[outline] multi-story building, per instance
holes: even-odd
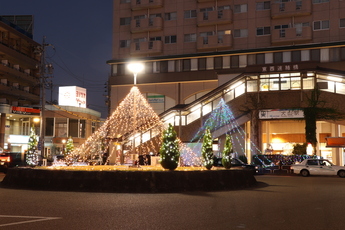
[[[40,115],[40,110],[32,107],[40,104],[40,95],[39,72],[38,67],[40,63],[40,57],[35,51],[40,45],[33,40],[32,27],[33,18],[30,14],[23,16],[0,16],[0,57],[1,61],[0,66],[0,110],[1,114],[0,137],[0,147],[4,148],[8,138],[5,133],[13,128],[13,122],[17,121],[11,117],[17,113],[23,116],[19,118],[26,121],[31,115]],[[23,124],[18,132],[25,134],[29,134],[30,124],[23,121]],[[17,21],[21,22],[21,26],[15,23]]]
[[[78,100],[72,101],[70,96],[69,102],[75,104],[51,105],[46,105],[44,117],[45,121],[45,126],[44,135],[41,135],[40,122],[42,115],[40,107],[40,67],[41,63],[40,56],[40,49],[41,45],[33,40],[32,30],[33,20],[33,16],[28,15],[20,16],[0,16],[0,111],[1,115],[0,126],[0,147],[6,151],[11,152],[20,153],[23,161],[24,155],[28,143],[31,127],[34,127],[36,135],[40,137],[44,136],[44,148],[38,147],[45,150],[41,152],[43,157],[50,157],[55,154],[62,154],[64,143],[69,137],[73,137],[74,145],[77,147],[83,143],[99,126],[101,114],[99,112],[86,108],[86,90],[78,94]]]
[[[203,119],[213,108],[219,98],[224,98],[238,116],[244,115],[240,106],[249,104],[248,100],[253,94],[266,99],[265,103],[258,100],[256,104],[258,111],[271,111],[281,109],[304,108],[308,106],[308,97],[304,93],[309,92],[319,85],[327,105],[344,112],[341,102],[344,98],[345,54],[345,2],[328,0],[265,1],[259,0],[252,1],[224,0],[178,0],[174,1],[152,0],[114,0],[113,37],[113,58],[107,62],[111,65],[111,75],[109,79],[110,91],[110,111],[114,110],[127,93],[132,85],[132,75],[125,66],[135,60],[145,64],[145,70],[138,74],[137,84],[142,93],[147,96],[149,103],[151,98],[161,98],[152,102],[153,108],[164,117],[173,112],[174,119],[169,115],[169,121],[180,127],[180,135],[183,141],[189,141],[191,137],[183,134],[183,129],[196,130],[202,123]],[[303,121],[296,119],[285,119],[279,115],[275,120],[257,116],[257,128],[253,130],[253,117],[249,117],[240,123],[251,137],[257,132],[256,144],[263,153],[266,148],[276,153],[290,151],[293,144],[305,142]],[[339,122],[317,121],[319,146],[317,154],[331,159],[335,162],[343,164],[345,159],[340,149],[327,149],[324,137],[345,135],[344,127]],[[171,108],[179,104],[189,104],[185,106]],[[214,137],[223,138],[220,134],[214,133]],[[247,149],[247,156],[251,154]]]

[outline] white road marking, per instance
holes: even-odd
[[[0,224],[0,227],[8,226],[13,225],[25,224],[27,223],[43,221],[59,219],[62,219],[62,217],[49,217],[31,216],[23,216],[5,215],[0,215],[0,218],[22,218],[33,219],[35,220],[31,220],[15,222],[4,224]]]

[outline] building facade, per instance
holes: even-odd
[[[141,91],[147,98],[157,113],[162,113],[163,118],[174,110],[174,106],[184,104],[174,115],[174,124],[190,130],[192,126],[200,127],[204,117],[202,109],[211,103],[217,93],[224,99],[227,94],[221,91],[233,92],[226,101],[235,104],[240,117],[240,105],[245,105],[253,93],[267,98],[265,105],[257,103],[257,111],[271,111],[281,109],[304,108],[308,106],[308,96],[303,95],[314,89],[316,85],[322,86],[321,90],[329,95],[324,98],[329,105],[342,111],[341,100],[345,69],[345,15],[345,3],[341,1],[322,0],[274,1],[179,0],[175,1],[152,0],[114,0],[113,37],[113,58],[107,62],[111,65],[111,75],[109,79],[110,95],[110,112],[114,110],[127,93],[132,85],[132,75],[125,66],[132,61],[142,62],[145,66],[145,70],[138,74],[137,84]],[[255,141],[262,153],[267,149],[275,153],[291,152],[291,145],[304,142],[304,124],[301,118],[268,118],[257,116],[256,121],[250,117],[241,123],[249,135],[258,136]],[[345,164],[342,149],[325,148],[324,136],[340,136],[344,134],[341,122],[318,121],[318,134],[319,144],[317,154],[330,159],[339,164]],[[334,94],[340,97],[336,100],[328,101]],[[190,137],[184,137],[181,131],[182,141],[189,141]],[[193,105],[201,104],[197,110],[193,111]],[[258,123],[253,131],[253,122]],[[288,94],[295,91],[298,96]],[[289,97],[297,99],[291,102]],[[158,101],[150,98],[161,98]],[[279,98],[278,102],[270,101]],[[248,147],[247,157],[250,151]]]
[[[40,103],[40,96],[39,71],[38,67],[40,63],[40,57],[35,51],[41,45],[33,40],[32,29],[33,18],[30,14],[23,16],[0,16],[0,56],[1,60],[0,67],[0,110],[1,114],[0,129],[0,147],[7,149],[6,145],[9,132],[19,132],[28,135],[30,127],[28,123],[29,116],[39,116],[40,110],[36,108]],[[23,120],[21,127],[15,128],[16,118],[12,118],[19,114],[24,117],[16,117]],[[20,27],[14,22],[19,21]],[[18,130],[13,130],[18,128]]]
[[[13,16],[0,16],[0,111],[1,115],[0,126],[0,147],[6,151],[20,154],[22,162],[24,161],[31,129],[33,127],[37,136],[42,137],[41,123],[40,119],[44,118],[44,149],[40,145],[38,148],[41,152],[42,157],[50,158],[54,155],[62,154],[64,143],[69,137],[73,138],[75,148],[80,145],[100,126],[101,116],[99,112],[86,108],[86,89],[78,90],[74,91],[79,95],[74,95],[75,101],[72,101],[72,95],[68,98],[69,102],[75,104],[64,104],[64,106],[52,105],[45,105],[44,117],[40,108],[41,104],[40,74],[41,56],[42,50],[41,45],[33,40],[32,30],[33,20],[33,16],[29,15],[15,15]]]

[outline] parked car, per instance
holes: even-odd
[[[3,172],[7,172],[7,170],[11,165],[12,158],[10,154],[8,153],[0,153],[0,171]]]
[[[293,173],[300,174],[305,177],[309,176],[310,175],[337,175],[340,177],[344,178],[345,176],[345,166],[337,166],[333,164],[329,161],[325,159],[306,159],[301,162],[301,163],[297,164],[293,164],[291,167]]]

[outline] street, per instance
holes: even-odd
[[[345,179],[337,177],[314,177],[263,175],[256,176],[259,185],[252,189],[215,192],[205,192],[157,194],[100,193],[41,191],[7,189],[0,187],[1,200],[0,223],[0,229],[14,230],[18,229],[67,229],[94,229],[98,230],[113,229],[163,229],[167,230],[196,229],[344,229],[343,223],[345,202],[343,198],[345,193]],[[0,174],[0,181],[4,175]]]

